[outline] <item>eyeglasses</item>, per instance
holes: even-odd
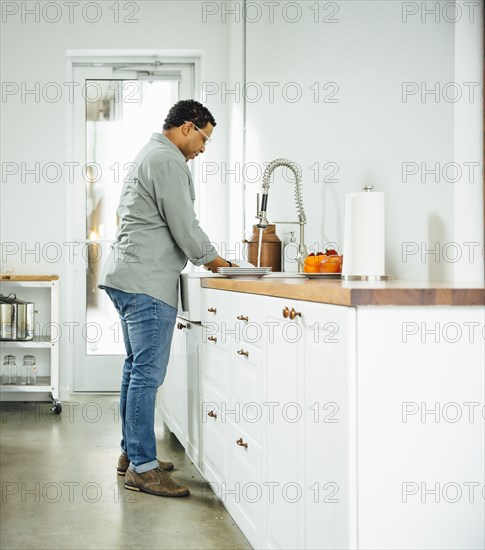
[[[212,140],[207,134],[192,122],[190,120],[190,123],[194,126],[196,130],[200,132],[205,139],[204,140],[204,146],[208,145]],[[187,121],[184,122],[187,123]]]

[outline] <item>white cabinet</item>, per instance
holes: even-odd
[[[232,493],[226,492],[226,506],[254,548],[261,548],[262,507],[264,496],[262,465],[263,455],[263,440],[264,408],[263,401],[264,327],[262,323],[262,297],[232,292],[231,303],[230,326],[235,321],[236,327],[231,354],[232,386],[231,391],[234,414],[229,418],[228,425],[229,455],[228,480]]]
[[[0,386],[0,399],[7,401],[18,401],[37,400],[48,395],[52,396],[53,404],[52,411],[57,414],[62,411],[62,405],[59,399],[59,343],[61,332],[59,321],[59,277],[55,275],[2,275],[0,292],[5,295],[15,293],[17,298],[34,303],[36,312],[33,341],[2,341],[2,355],[11,354],[17,356],[17,373],[20,374],[24,354],[34,355],[36,359],[37,381],[35,385],[25,385],[17,384]]]
[[[239,423],[229,420],[227,434],[230,447],[228,455],[228,480],[225,497],[225,503],[228,510],[252,545],[256,548],[260,548],[261,526],[261,506],[264,495],[261,472],[262,454],[262,448],[258,441],[242,430]]]
[[[201,418],[200,411],[200,365],[202,354],[202,327],[198,324],[186,322],[186,330],[182,329],[185,334],[186,366],[186,382],[187,386],[186,399],[187,428],[186,437],[186,452],[189,457],[196,466],[200,468],[201,429],[200,422]]]
[[[201,385],[203,398],[202,415],[203,439],[202,471],[254,548],[346,548],[352,539],[351,523],[355,524],[355,511],[349,503],[350,485],[355,482],[352,441],[348,431],[354,429],[352,407],[355,391],[355,312],[352,308],[203,289],[204,313],[203,364]]]
[[[347,549],[356,547],[356,391],[356,339],[355,320],[356,312],[354,308],[306,302],[300,302],[299,307],[302,313],[303,337],[304,376],[302,381],[304,386],[304,440],[301,457],[305,491],[304,543],[301,547],[307,549]]]
[[[176,336],[172,341],[170,372],[170,416],[171,430],[176,436],[182,445],[186,448],[187,432],[187,370],[186,339],[187,322],[180,319],[176,321],[176,326],[174,330]]]
[[[274,487],[273,499],[263,499],[263,548],[351,548],[355,541],[355,422],[354,417],[355,375],[355,312],[353,308],[277,298],[264,298],[264,309],[268,335],[265,348],[264,381],[264,400],[274,407],[274,417],[265,423],[263,480]]]
[[[254,548],[365,549],[483,548],[485,504],[481,492],[484,485],[485,442],[483,436],[484,382],[483,307],[427,307],[365,306],[357,308],[207,289],[203,289],[205,311],[201,387],[204,403],[202,471]]]
[[[235,411],[234,420],[242,431],[254,438],[261,445],[262,437],[263,409],[262,402],[262,377],[263,351],[259,348],[242,340],[235,343],[235,348],[232,352],[232,391]]]
[[[260,547],[261,525],[261,513],[262,419],[260,414],[262,407],[262,366],[263,360],[261,324],[262,298],[235,293],[203,290],[203,354],[201,383],[202,399],[202,472],[253,546]]]
[[[211,332],[207,337],[204,326],[203,331],[204,352],[202,361],[201,406],[202,436],[202,472],[218,496],[223,500],[222,486],[227,480],[229,443],[227,435],[227,422],[226,411],[232,407],[232,401],[230,393],[232,374],[230,366],[230,351],[232,347],[232,341],[218,332]]]
[[[182,350],[185,345],[185,337],[181,330],[177,329],[177,325],[182,321],[177,318],[172,338],[169,362],[167,366],[166,374],[163,383],[158,390],[157,395],[156,409],[161,419],[167,426],[172,433],[174,433],[174,422],[173,418],[175,414],[174,407],[176,406],[174,397],[175,377],[180,376],[181,360],[181,354]],[[180,433],[178,437],[180,441]]]
[[[199,376],[200,348],[202,340],[202,333],[201,326],[181,318],[177,318],[172,339],[170,358],[165,379],[157,394],[156,412],[159,420],[163,421],[183,446],[191,459],[199,468],[200,438],[200,409]]]
[[[357,454],[359,547],[378,549],[404,548],[477,549],[485,547],[484,519],[485,515],[484,480],[485,468],[484,407],[485,382],[484,307],[457,307],[427,306],[423,307],[367,307],[357,309],[357,334],[358,366],[357,391],[358,447]]]
[[[231,367],[232,355],[234,348],[234,323],[231,313],[231,293],[207,290],[203,292],[202,301],[202,334],[203,348],[201,386],[202,456],[202,473],[220,499],[224,502],[229,482],[230,455],[232,448],[228,432],[228,413],[233,410],[233,396],[232,391],[233,371]]]
[[[264,484],[262,548],[301,548],[303,543],[302,501],[303,479],[303,470],[300,458],[303,442],[303,429],[301,417],[301,408],[303,393],[302,378],[301,374],[304,367],[304,359],[301,353],[302,341],[302,327],[300,315],[292,319],[283,316],[283,311],[299,310],[299,302],[277,298],[264,298],[265,355],[263,385],[263,401],[269,404],[265,407],[266,415],[264,424],[263,453],[263,480]]]

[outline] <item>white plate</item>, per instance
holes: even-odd
[[[307,273],[303,272],[303,276],[304,274],[307,278],[314,279],[332,279],[336,280],[341,279],[342,274],[340,273]]]
[[[265,277],[266,273],[251,273],[245,274],[225,273],[221,273],[220,276],[236,279],[252,279]]]
[[[266,274],[271,272],[271,268],[244,268],[234,267],[232,268],[218,268],[218,273],[235,273],[233,274],[240,273],[238,274],[245,273],[252,273],[250,274],[262,273]]]
[[[235,278],[257,278],[261,277],[270,273],[272,268],[268,267],[258,268],[244,268],[235,267],[231,268],[218,268],[218,273],[223,276]]]
[[[258,271],[256,272],[252,271],[220,271],[219,274],[223,276],[232,277],[261,277],[267,275],[272,272],[266,271]]]
[[[217,268],[220,270],[234,270],[232,271],[239,270],[245,270],[252,271],[259,270],[257,271],[263,270],[267,270],[265,271],[272,270],[272,268],[270,267],[222,267]]]

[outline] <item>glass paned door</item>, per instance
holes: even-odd
[[[83,167],[81,176],[77,177],[68,213],[76,243],[83,245],[74,262],[73,286],[74,290],[73,317],[83,328],[83,337],[74,340],[74,391],[119,391],[123,358],[125,352],[120,323],[115,308],[104,291],[97,288],[104,261],[115,238],[118,225],[117,209],[124,178],[133,171],[135,158],[140,149],[147,143],[153,132],[161,132],[164,120],[171,106],[178,100],[193,97],[193,66],[185,65],[164,75],[161,71],[149,79],[144,72],[140,78],[136,70],[118,71],[110,67],[75,67],[75,80],[84,91],[82,99],[75,100],[74,109],[73,140],[75,161]]]
[[[87,247],[86,288],[87,326],[91,331],[91,337],[86,339],[86,355],[124,354],[124,348],[117,314],[105,292],[97,288],[102,263],[109,252],[109,247],[115,238],[118,222],[116,211],[124,178],[134,170],[134,158],[154,131],[161,131],[163,121],[169,109],[178,100],[178,81],[156,80],[152,82],[132,80],[91,80],[86,83],[87,89],[94,89],[100,99],[96,102],[86,102],[86,240]]]

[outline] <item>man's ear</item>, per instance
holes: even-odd
[[[188,123],[185,123],[180,127],[182,132],[184,136],[187,136],[189,132],[191,127],[190,123],[186,122]]]

